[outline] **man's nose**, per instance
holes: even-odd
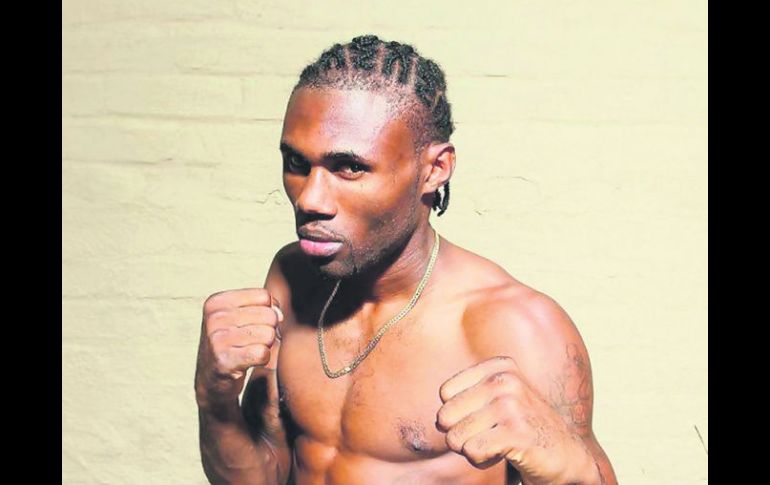
[[[332,217],[336,214],[336,207],[332,195],[332,191],[327,178],[328,174],[323,167],[313,167],[306,178],[301,191],[295,203],[295,210],[304,214]]]

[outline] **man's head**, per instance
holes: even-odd
[[[435,63],[419,56],[412,47],[394,42],[383,42],[374,36],[361,36],[346,45],[336,44],[303,70],[289,100],[281,140],[281,150],[284,162],[284,186],[295,209],[297,228],[301,237],[341,241],[338,251],[327,257],[314,259],[323,273],[336,278],[350,277],[382,264],[401,251],[420,224],[427,222],[431,209],[439,209],[439,216],[446,210],[448,199],[448,182],[454,167],[454,147],[448,142],[453,128],[443,72]]]

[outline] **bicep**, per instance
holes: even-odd
[[[528,353],[521,351],[516,359],[524,375],[541,396],[555,408],[567,424],[583,437],[592,436],[593,392],[593,382],[590,360],[583,340],[574,324],[564,310],[549,298],[544,304],[539,316],[541,320],[533,324],[532,333],[528,348],[538,350]]]
[[[594,395],[592,371],[588,352],[579,331],[564,310],[550,298],[546,297],[542,306],[536,313],[540,321],[533,325],[532,332],[540,351],[529,354],[519,350],[522,371],[531,384],[548,403],[554,407],[572,430],[581,436],[583,442],[594,459],[602,484],[616,485],[617,481],[610,461],[596,438],[592,428]]]
[[[595,436],[592,427],[594,392],[591,364],[585,344],[577,328],[569,316],[556,302],[546,295],[534,292],[525,304],[490,306],[484,316],[483,331],[478,333],[480,346],[491,355],[506,355],[513,358],[522,376],[538,395],[555,409],[571,429],[580,436],[594,459],[603,484],[616,485],[617,481],[610,462]]]
[[[488,305],[478,321],[484,322],[476,332],[476,344],[488,355],[506,355],[512,357],[525,380],[543,399],[553,406],[571,427],[584,436],[590,434],[593,408],[593,388],[591,366],[585,345],[576,327],[564,310],[554,301],[542,293],[532,292],[525,301],[503,302],[496,305]]]

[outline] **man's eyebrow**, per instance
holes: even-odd
[[[304,158],[305,158],[300,152],[290,145],[288,143],[281,141],[279,146],[279,150],[282,152],[289,152],[300,156]]]
[[[327,152],[322,155],[322,159],[326,160],[342,162],[349,162],[351,161],[358,164],[373,165],[373,162],[366,158],[356,153],[352,150],[344,150],[342,151],[333,151]]]
[[[322,154],[321,159],[329,161],[352,161],[360,164],[373,165],[374,162],[351,150],[343,150],[339,151],[329,151]],[[280,144],[279,148],[281,152],[288,152],[297,155],[306,160],[308,159],[298,150],[287,143],[282,141]]]

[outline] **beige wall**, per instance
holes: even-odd
[[[450,240],[501,263],[512,275],[556,298],[577,322],[592,356],[596,389],[595,428],[624,485],[706,483],[708,458],[695,426],[708,446],[707,397],[707,17],[705,1],[549,1],[402,2],[205,0],[64,0],[62,20],[63,356],[63,484],[204,484],[199,462],[196,411],[192,388],[202,300],[215,290],[260,285],[274,251],[293,237],[292,214],[281,188],[277,146],[286,99],[300,69],[331,44],[365,32],[410,43],[445,67],[455,116],[458,159],[449,212],[433,224]]]

